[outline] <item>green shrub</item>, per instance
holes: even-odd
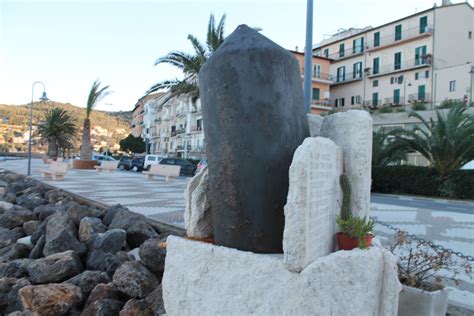
[[[443,197],[467,199],[474,199],[474,170],[460,170],[452,172],[445,178],[440,177],[434,169],[426,167],[408,166],[387,166],[383,167],[372,167],[372,191],[380,193],[407,194],[438,197]]]
[[[393,109],[387,106],[385,106],[381,107],[378,111],[380,113],[392,113],[393,111]]]
[[[401,107],[402,108],[397,108],[396,112],[405,112],[405,108]]]
[[[412,110],[417,111],[422,111],[427,109],[425,104],[420,102],[414,102],[412,106]]]
[[[443,109],[451,108],[451,107],[460,105],[463,106],[464,106],[464,102],[459,100],[450,99],[446,99],[440,104],[440,108]]]

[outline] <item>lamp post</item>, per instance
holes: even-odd
[[[407,83],[408,81],[408,85],[409,87],[413,85],[411,83],[408,78],[407,80],[406,78],[406,81],[404,78],[404,109],[406,112],[406,107],[408,100],[406,93],[406,89]]]
[[[30,176],[31,174],[31,155],[32,135],[32,127],[33,109],[33,105],[34,89],[35,85],[39,83],[43,86],[43,91],[42,96],[38,100],[45,101],[49,100],[47,97],[44,83],[40,81],[37,81],[33,83],[32,88],[32,95],[30,109],[30,113],[29,132],[28,153],[28,166],[27,175]]]
[[[306,109],[309,114],[311,110],[311,83],[312,61],[313,56],[312,47],[313,25],[313,0],[307,0],[306,33],[305,53],[304,58],[304,92]]]
[[[469,73],[471,76],[470,84],[471,82],[470,89],[470,100],[469,107],[474,101],[474,70],[474,66],[471,66]]]

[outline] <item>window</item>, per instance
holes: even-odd
[[[345,103],[345,98],[340,98],[339,101],[339,105],[340,103],[341,107],[344,107]]]
[[[418,100],[425,100],[426,97],[425,92],[425,85],[421,85],[419,86],[418,87]]]
[[[417,47],[415,50],[415,65],[420,65],[425,64],[425,56],[427,53],[427,46],[425,45],[423,46]]]
[[[372,94],[372,104],[373,106],[377,106],[378,104],[378,93],[376,92]]]
[[[344,66],[337,68],[337,82],[340,82],[345,81],[345,66]]]
[[[429,78],[429,70],[426,70],[425,73],[425,78]]]
[[[354,105],[355,103],[355,96],[352,96],[351,99],[351,105]]]
[[[419,78],[419,74],[417,71],[415,74],[415,80],[418,80]]]
[[[344,47],[344,43],[341,43],[339,46],[339,57],[344,57],[344,52],[345,48]]]
[[[362,78],[362,62],[358,62],[353,65],[353,78]]]
[[[401,40],[402,38],[402,25],[400,24],[395,26],[395,41]]]
[[[396,105],[400,104],[400,89],[396,89],[394,90],[393,99],[393,103]]]
[[[315,100],[319,100],[320,98],[320,89],[318,88],[313,88],[312,91],[312,99]]]
[[[320,78],[321,76],[321,65],[317,64],[313,66],[313,77],[316,78]]]
[[[378,87],[379,83],[379,80],[374,80],[373,83],[373,87]]]
[[[424,16],[420,18],[420,34],[425,33],[427,30],[427,23],[428,19],[427,16]]]
[[[425,70],[427,71],[420,72],[416,72],[415,75],[415,80],[426,78],[429,78],[429,70]]]
[[[338,101],[340,100],[336,99],[335,100],[335,107],[338,107],[339,103],[338,105],[339,102]]]
[[[377,74],[379,73],[379,69],[380,59],[379,57],[373,59],[373,74]]]
[[[360,103],[361,99],[361,98],[358,94],[358,96],[352,96],[351,99],[351,105],[360,104],[361,102]]]
[[[396,78],[392,77],[390,79],[390,84],[394,84],[395,79]]]
[[[326,56],[326,59],[329,55],[329,49],[327,48],[325,50],[324,48],[323,54],[325,58]]]
[[[353,48],[352,52],[353,54],[360,53],[364,51],[364,39],[362,36],[361,38],[355,39],[353,41]]]
[[[472,31],[468,31],[468,39],[472,39]]]
[[[376,47],[380,46],[380,32],[376,32],[375,34],[374,32],[374,47]]]
[[[450,81],[449,86],[449,91],[451,92],[455,92],[456,90],[456,81],[454,80],[455,81]]]
[[[394,70],[402,69],[401,68],[401,52],[398,52],[394,54]]]

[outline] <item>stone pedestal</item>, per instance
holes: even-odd
[[[352,315],[365,316],[382,315],[386,316],[397,315],[398,294],[401,289],[396,270],[396,263],[392,255],[382,248],[374,247],[367,250],[339,251],[318,259],[311,263],[300,273],[291,272],[284,267],[281,255],[258,254],[169,236],[167,242],[167,252],[164,275],[162,283],[165,308],[168,315],[240,315],[249,314],[272,315]]]

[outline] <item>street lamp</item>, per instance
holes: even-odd
[[[473,86],[474,80],[473,81],[474,75],[474,66],[471,66],[469,73],[471,75],[471,79],[470,94],[470,106],[474,101],[474,84]]]
[[[304,92],[306,109],[309,114],[311,110],[311,93],[312,95],[311,82],[312,63],[313,55],[312,47],[313,27],[313,0],[307,0],[306,33],[306,38],[304,60]]]
[[[407,84],[406,84],[408,81],[408,86],[411,87],[412,85],[409,79],[407,77],[406,81],[404,78],[404,109],[406,112],[406,107],[408,100],[406,93],[406,88]]]
[[[44,83],[40,81],[37,81],[33,83],[32,88],[32,95],[30,109],[30,113],[29,132],[28,153],[28,166],[27,175],[30,176],[31,174],[31,155],[32,135],[32,129],[33,109],[33,105],[34,89],[35,85],[39,83],[43,86],[43,91],[42,96],[38,100],[45,101],[49,100],[46,94],[45,87]]]

